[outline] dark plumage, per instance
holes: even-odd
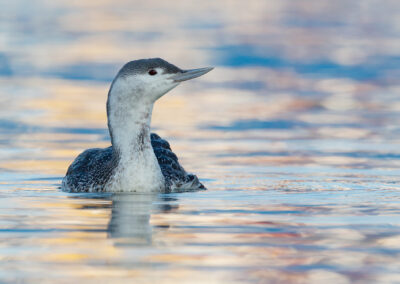
[[[113,151],[112,146],[105,148],[95,148],[86,150],[80,154],[70,166],[66,175],[69,178],[63,180],[63,187],[67,186],[69,188],[74,189],[73,192],[103,192],[108,190],[105,187],[108,181],[112,176],[118,162],[118,157]],[[202,190],[206,189],[204,186],[194,174],[187,173],[179,163],[178,158],[172,151],[168,142],[156,134],[151,132],[151,143],[166,183],[166,193],[174,192],[182,192],[188,190],[192,191],[195,189]]]

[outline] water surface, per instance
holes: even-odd
[[[0,226],[0,282],[9,283],[247,283],[400,283],[400,143],[399,19],[397,1],[213,1],[192,2],[126,1],[40,1],[0,1]],[[160,56],[184,69],[215,65],[215,70],[203,77],[178,87],[157,103],[153,118],[154,131],[168,139],[186,169],[196,173],[209,189],[203,192],[157,195],[68,194],[59,190],[61,178],[76,155],[89,147],[106,147],[110,144],[106,125],[105,102],[110,80],[127,60]]]

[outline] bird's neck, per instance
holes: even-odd
[[[153,105],[130,106],[129,103],[114,103],[111,98],[109,98],[108,105],[108,124],[113,148],[122,158],[129,157],[137,152],[142,152],[147,149],[151,149],[150,136],[150,128]]]
[[[164,179],[160,168],[151,145],[150,134],[150,127],[153,103],[139,104],[133,99],[126,99],[125,94],[120,94],[114,91],[110,91],[107,103],[108,124],[110,132],[114,155],[118,158],[118,163],[112,187],[112,191],[131,191],[146,192],[163,190],[164,184]]]

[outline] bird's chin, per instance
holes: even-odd
[[[179,83],[170,83],[172,84],[162,90],[163,91],[159,92],[159,95],[154,98],[154,102],[166,94],[171,90],[175,88],[175,87],[179,85]]]

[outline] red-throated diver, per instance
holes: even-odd
[[[62,190],[71,192],[167,192],[205,189],[195,175],[187,173],[178,162],[178,158],[171,150],[169,143],[150,131],[150,125],[153,106],[156,100],[175,87],[181,82],[201,76],[212,70],[214,68],[204,68],[188,70],[182,70],[160,58],[131,61],[124,65],[113,81],[108,94],[107,107],[108,126],[111,138],[111,146],[104,149],[89,149],[80,154],[70,166],[62,182]]]

